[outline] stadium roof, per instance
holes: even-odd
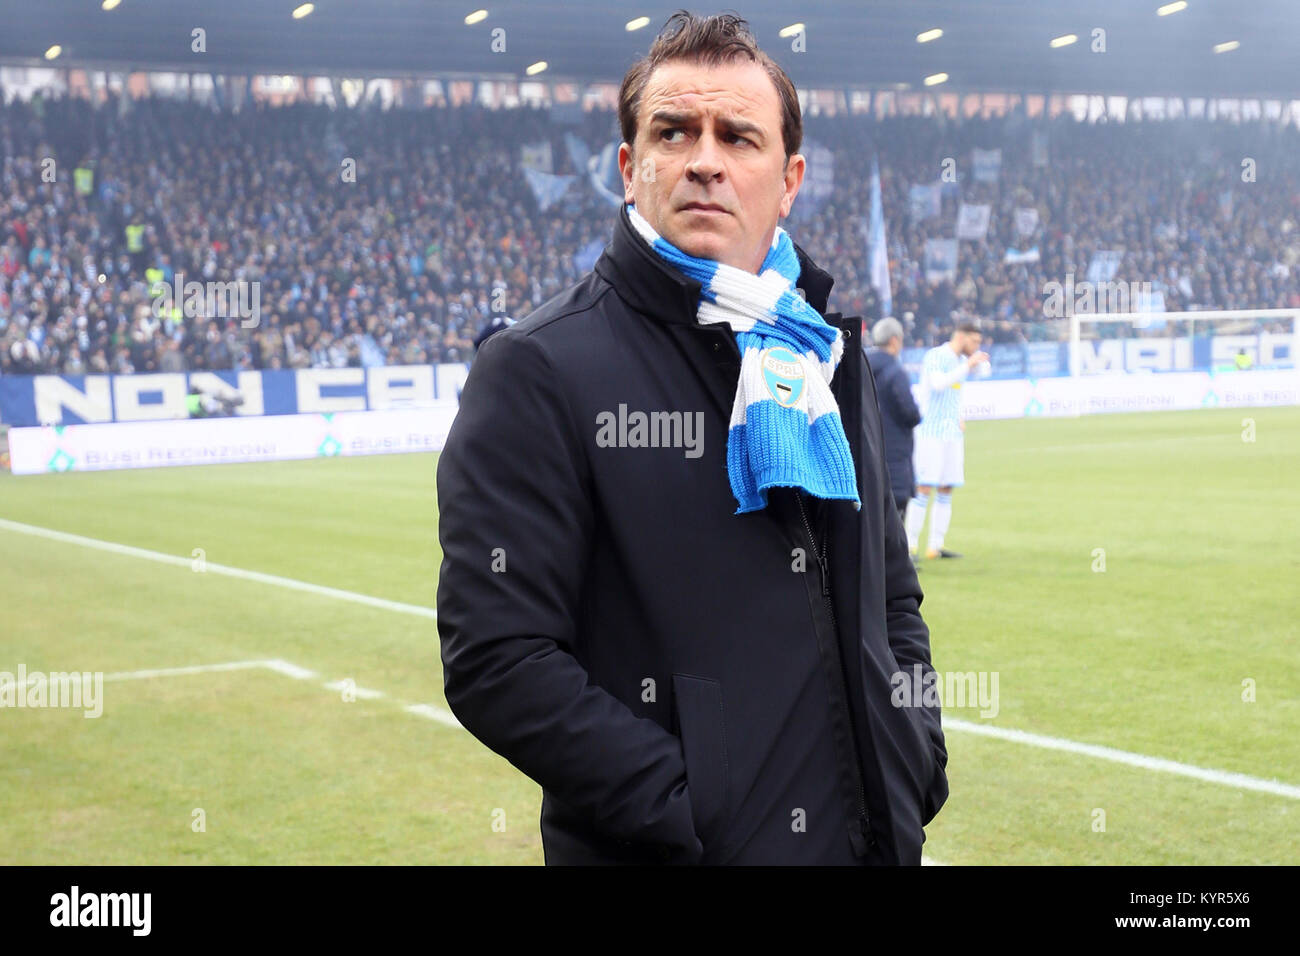
[[[1169,0],[827,0],[808,7],[790,0],[740,0],[728,8],[747,18],[761,43],[802,87],[883,87],[905,83],[920,91],[927,76],[947,72],[949,81],[938,89],[1300,98],[1300,0],[1187,0],[1186,9],[1161,17],[1155,10]],[[677,5],[625,0],[318,0],[309,16],[293,19],[299,0],[123,0],[111,11],[101,10],[101,0],[6,0],[0,19],[0,57],[9,63],[225,73],[276,73],[361,76],[448,75],[525,78],[526,67],[541,60],[550,65],[537,79],[618,81]],[[795,21],[806,24],[806,52],[793,52],[794,39],[778,35]],[[191,52],[191,30],[205,29],[206,52]],[[940,39],[918,44],[917,34],[935,28],[945,31]],[[494,29],[504,29],[505,51],[491,50]],[[1093,52],[1094,28],[1104,29],[1105,52]],[[1052,49],[1049,40],[1074,33],[1078,42]],[[482,5],[488,16],[471,26],[464,19]],[[64,51],[50,64],[42,54],[55,43]],[[1212,47],[1233,40],[1241,47],[1218,55]],[[624,25],[643,15],[649,25],[631,32]],[[715,6],[689,4],[694,13],[719,12]]]

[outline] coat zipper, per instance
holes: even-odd
[[[831,596],[828,566],[828,557],[818,546],[805,509],[802,490],[795,488],[795,495],[803,525],[815,558],[819,566],[822,580],[822,592],[832,627],[832,641],[838,641],[838,630],[835,620]],[[873,842],[862,780],[862,768],[855,749],[853,756],[854,781],[857,795],[857,807],[862,834],[869,847]],[[836,671],[843,700],[847,709],[849,697],[840,654],[836,653]],[[852,711],[848,715],[848,724],[852,733]],[[851,736],[850,746],[857,747]]]

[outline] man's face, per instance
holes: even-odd
[[[780,101],[774,85],[761,65],[748,61],[709,67],[676,60],[657,67],[649,77],[640,102],[634,151],[626,142],[620,145],[619,161],[625,187],[625,197],[663,238],[689,255],[718,261],[756,274],[765,257],[779,218],[787,215],[804,177],[805,158],[795,153],[786,164],[782,137]]]
[[[959,344],[961,354],[968,357],[974,355],[979,349],[982,342],[982,334],[978,332],[958,332]]]

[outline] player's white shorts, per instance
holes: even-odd
[[[960,486],[964,484],[964,439],[946,440],[919,435],[915,436],[914,458],[915,484],[926,486]]]

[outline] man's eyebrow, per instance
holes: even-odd
[[[728,118],[724,118],[720,121],[734,133],[754,135],[761,137],[765,135],[764,130],[759,125],[747,120],[742,119],[738,117],[732,117]]]
[[[652,123],[658,122],[672,124],[676,125],[683,124],[695,118],[696,114],[683,112],[661,109],[655,111],[650,118]]]
[[[651,117],[651,123],[663,123],[671,125],[684,125],[699,118],[697,113],[661,109],[655,111]],[[737,117],[721,117],[718,122],[734,133],[751,135],[764,136],[764,130],[758,125],[750,121]]]

